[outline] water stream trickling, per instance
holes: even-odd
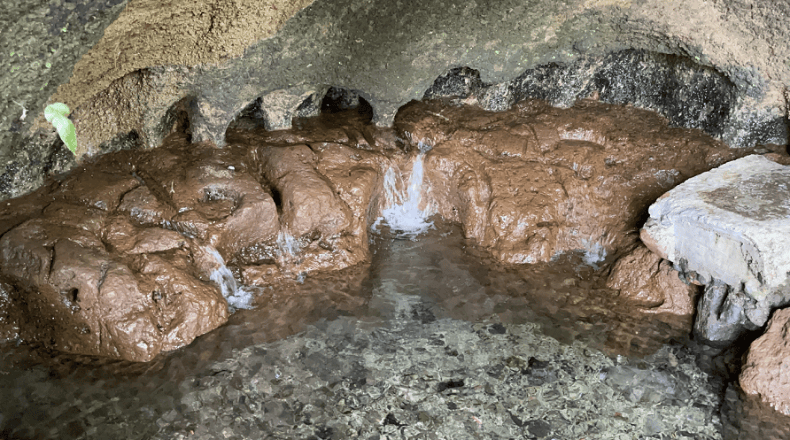
[[[276,253],[277,257],[285,261],[292,259],[298,254],[301,249],[301,244],[294,236],[287,232],[279,231],[276,241]]]
[[[210,274],[210,279],[220,287],[222,295],[225,297],[231,310],[238,309],[251,309],[253,306],[254,292],[250,287],[238,284],[232,273],[225,263],[224,259],[216,249],[208,247],[208,254],[212,256],[217,266]]]
[[[382,210],[382,216],[372,225],[375,231],[382,221],[388,225],[390,229],[400,235],[407,237],[414,237],[423,233],[433,227],[433,222],[427,220],[431,213],[429,209],[421,209],[423,186],[424,162],[426,150],[421,144],[420,150],[413,160],[412,170],[404,192],[404,186],[401,175],[397,167],[390,167],[384,175],[384,192],[388,207]]]

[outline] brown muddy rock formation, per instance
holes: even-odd
[[[759,397],[778,411],[786,415],[790,415],[790,309],[782,309],[776,311],[770,320],[764,334],[752,343],[746,356],[746,360],[739,379],[741,387],[745,393]]]
[[[695,301],[698,290],[697,286],[685,284],[678,276],[678,272],[673,269],[671,262],[663,259],[649,250],[643,245],[639,245],[636,249],[620,258],[614,265],[606,283],[607,287],[619,291],[619,297],[624,299],[639,311],[646,313],[665,313],[677,315],[693,315],[695,310]]]
[[[231,129],[226,148],[218,149],[209,144],[188,144],[188,135],[173,133],[158,150],[110,153],[28,197],[0,204],[0,279],[14,304],[0,311],[17,310],[18,318],[4,327],[9,337],[17,324],[23,338],[66,351],[141,360],[188,343],[228,319],[227,298],[236,297],[236,284],[267,286],[291,283],[312,271],[341,269],[369,260],[368,230],[387,203],[383,179],[389,170],[410,170],[417,152],[406,154],[397,147],[396,131],[370,126],[368,113],[353,111],[297,121],[298,129],[275,132]],[[415,146],[432,146],[425,156],[425,200],[430,209],[449,220],[461,223],[467,236],[476,239],[498,259],[510,263],[550,262],[558,254],[585,251],[589,263],[634,247],[637,227],[648,204],[675,184],[735,156],[719,143],[695,131],[666,127],[664,120],[652,113],[588,101],[568,110],[557,109],[532,100],[500,113],[438,101],[410,103],[397,119],[400,136]],[[670,310],[678,311],[680,299]]]
[[[225,322],[228,315],[224,301],[214,288],[193,278],[174,282],[167,274],[167,270],[140,270],[135,262],[110,251],[103,241],[107,215],[98,209],[55,202],[45,209],[43,216],[28,220],[5,234],[0,241],[0,265],[3,277],[18,287],[14,299],[24,315],[15,319],[26,324],[21,333],[23,338],[66,352],[107,356],[136,361],[148,361],[162,350],[171,350],[187,344],[195,337]],[[140,258],[145,259],[144,249],[138,249]],[[164,247],[158,246],[151,250],[162,251]],[[165,255],[176,260],[179,255]]]
[[[736,153],[701,132],[667,127],[666,120],[653,113],[627,107],[619,107],[586,100],[569,109],[552,108],[540,101],[525,101],[504,112],[492,113],[476,107],[453,104],[447,101],[411,102],[396,117],[396,128],[415,148],[421,144],[432,146],[425,158],[427,205],[444,218],[462,223],[466,236],[476,240],[504,262],[516,264],[546,262],[564,252],[585,252],[587,262],[594,263],[634,245],[647,208],[657,197],[686,179],[736,157]]]
[[[140,182],[131,175],[125,174],[120,174],[113,170],[107,169],[94,169],[78,168],[60,184],[59,189],[55,192],[55,196],[72,204],[93,207],[108,212],[114,211],[118,206],[122,197],[131,190],[139,186]],[[101,185],[96,184],[101,181]]]
[[[129,197],[142,198],[143,205],[136,208],[144,217],[160,218],[162,222],[217,249],[226,258],[246,247],[275,239],[280,227],[276,206],[271,196],[248,170],[244,156],[246,152],[236,148],[218,150],[210,146],[189,146],[182,138],[172,138],[168,148],[157,149],[142,157],[138,163],[138,173],[157,199],[147,202],[150,195],[129,193]],[[151,203],[171,208],[156,215],[156,206],[146,207]],[[130,210],[135,207],[123,207]]]
[[[344,269],[369,259],[368,228],[381,210],[382,175],[409,157],[395,148],[393,131],[366,127],[359,118],[350,122],[334,121],[330,131],[319,121],[305,122],[307,129],[301,132],[242,132],[223,150],[204,144],[190,145],[185,135],[171,135],[160,149],[108,154],[31,195],[0,204],[0,330],[4,339],[16,337],[67,352],[147,362],[161,351],[176,349],[227,321],[229,303],[237,305],[238,282],[261,287],[290,282],[310,271]]]
[[[727,439],[750,440],[754,439],[767,440],[785,440],[790,438],[790,424],[788,424],[788,416],[776,410],[768,403],[762,400],[759,395],[745,394],[736,383],[730,383],[727,387],[721,409],[722,429],[722,438]]]
[[[368,258],[366,229],[369,223],[368,206],[373,190],[364,190],[368,200],[360,200],[353,213],[330,180],[319,172],[320,157],[304,144],[288,145],[283,142],[298,141],[324,145],[327,138],[350,142],[345,126],[328,133],[275,133],[271,135],[278,144],[267,144],[271,139],[261,136],[248,139],[245,145],[234,143],[221,151],[207,145],[190,146],[181,138],[172,138],[168,147],[145,153],[136,165],[136,172],[146,184],[146,190],[135,189],[124,197],[119,208],[146,223],[156,222],[192,238],[194,261],[204,281],[219,265],[217,257],[210,249],[216,249],[221,259],[236,268],[245,284],[268,285],[277,280],[316,270],[334,270],[354,265]],[[372,181],[364,180],[361,185],[380,185],[379,170]],[[336,164],[347,172],[355,166],[349,158],[345,165]]]
[[[240,261],[245,264],[243,280],[248,284],[261,285],[269,283],[279,275],[295,275],[316,270],[339,269],[359,263],[368,257],[365,231],[368,223],[356,224],[358,230],[350,231],[352,213],[327,180],[316,170],[317,158],[307,145],[273,146],[261,147],[252,153],[259,161],[260,175],[268,182],[280,206],[281,229],[275,245],[247,249]]]
[[[144,226],[151,226],[160,225],[169,220],[175,215],[176,211],[174,207],[159,200],[151,191],[147,186],[141,186],[126,193],[118,207],[118,211],[127,215],[137,224]]]
[[[301,274],[317,270],[334,270],[352,266],[369,259],[368,229],[386,203],[379,196],[382,191],[383,176],[387,169],[407,159],[400,151],[394,151],[394,135],[392,131],[361,124],[362,120],[352,117],[351,123],[328,116],[314,120],[304,120],[302,129],[273,132],[235,133],[231,145],[239,142],[261,145],[250,152],[251,166],[276,198],[281,228],[276,241],[246,247],[230,260],[241,267],[243,281],[247,284],[266,285],[281,279],[297,277]]]
[[[376,218],[380,210],[385,207],[386,200],[382,198],[383,187],[382,176],[388,169],[406,158],[403,157],[389,157],[373,152],[365,151],[339,144],[327,143],[321,143],[312,145],[316,152],[317,162],[317,169],[331,184],[334,190],[348,207],[351,213],[350,223],[350,229],[361,236],[361,240],[366,241],[368,225]],[[376,144],[381,145],[386,143],[377,141],[381,138],[376,136]]]
[[[264,147],[257,152],[261,162],[262,174],[277,192],[282,206],[281,220],[283,231],[295,237],[300,237],[311,234],[317,239],[324,237],[328,239],[336,237],[350,225],[350,212],[329,185],[316,170],[317,159],[311,149],[306,144],[286,147]]]

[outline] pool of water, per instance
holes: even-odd
[[[558,438],[664,438],[721,439],[720,411],[724,382],[698,368],[694,353],[684,346],[689,318],[638,314],[605,288],[596,269],[583,263],[583,256],[568,255],[546,265],[515,269],[496,264],[484,252],[463,239],[458,227],[436,221],[433,230],[413,238],[397,237],[385,231],[373,236],[371,263],[258,291],[254,310],[238,310],[226,325],[197,339],[193,344],[143,364],[51,353],[22,345],[6,344],[0,355],[0,437],[34,439],[262,438],[367,439],[402,438]]]

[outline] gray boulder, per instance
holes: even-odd
[[[790,188],[790,167],[783,166],[761,156],[753,155],[742,158],[690,179],[667,193],[649,208],[650,216],[641,233],[642,239],[650,249],[672,262],[690,281],[707,286],[699,305],[695,327],[696,335],[710,342],[725,344],[733,341],[746,330],[753,330],[764,326],[772,310],[790,302]]]

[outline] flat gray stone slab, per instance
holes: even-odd
[[[716,282],[727,284],[736,294],[747,295],[740,303],[746,316],[755,326],[763,326],[772,308],[787,303],[790,296],[788,281],[790,277],[790,167],[783,166],[758,155],[750,155],[690,179],[659,198],[649,209],[650,216],[641,234],[642,239],[650,249],[674,263],[688,273],[695,272],[700,283],[711,285]]]

